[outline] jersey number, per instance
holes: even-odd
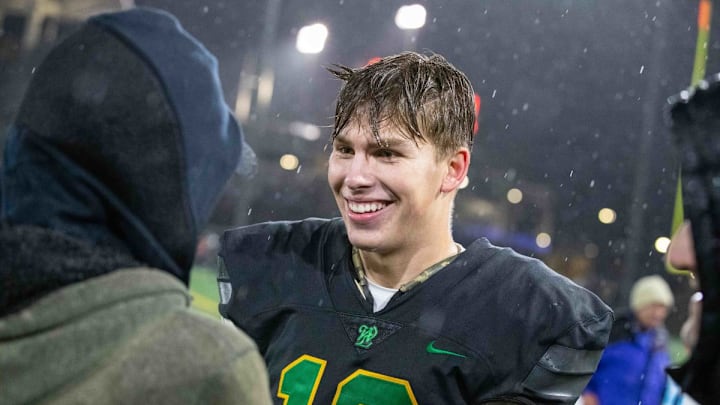
[[[400,405],[417,405],[417,401],[407,380],[395,378],[361,369],[359,369],[339,383],[332,404],[337,405],[377,405],[381,404]],[[284,400],[284,405],[307,405],[312,404],[327,363],[325,360],[308,355],[302,355],[283,369],[280,378],[277,396]]]

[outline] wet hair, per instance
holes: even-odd
[[[432,143],[436,148],[438,157],[446,156],[461,147],[472,148],[474,119],[473,88],[467,77],[439,54],[425,55],[413,52],[406,52],[383,58],[376,62],[356,69],[338,65],[328,69],[333,75],[345,82],[338,95],[332,141],[350,124],[369,124],[376,141],[381,147],[384,143],[378,131],[384,126],[390,124],[414,142],[422,141]]]

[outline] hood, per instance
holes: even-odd
[[[124,246],[140,261],[172,273],[187,284],[198,233],[206,225],[212,209],[226,182],[236,168],[244,147],[241,129],[224,101],[215,58],[204,46],[183,29],[172,15],[158,10],[137,8],[128,11],[98,15],[89,19],[79,30],[54,48],[35,71],[9,135],[3,168],[1,219],[11,225],[34,225],[53,229],[96,244]]]

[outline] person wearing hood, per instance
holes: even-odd
[[[187,287],[199,231],[206,225],[213,206],[233,172],[252,163],[239,157],[252,152],[242,139],[242,130],[223,100],[215,58],[169,14],[158,10],[138,8],[93,17],[51,51],[35,72],[7,138],[2,169],[0,223],[0,404],[29,403],[214,403],[270,404],[266,367],[254,343],[243,333],[190,309],[190,295]]]

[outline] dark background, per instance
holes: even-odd
[[[633,280],[647,274],[662,274],[672,285],[679,305],[668,321],[672,334],[678,331],[691,290],[687,279],[666,273],[661,254],[652,247],[656,238],[669,235],[678,168],[665,116],[667,97],[689,87],[697,35],[697,1],[671,0],[528,0],[420,1],[427,9],[427,24],[418,30],[402,31],[393,24],[397,7],[409,3],[391,0],[312,0],[226,1],[148,0],[135,3],[169,10],[218,57],[227,103],[234,108],[240,96],[249,101],[250,108],[238,115],[259,159],[259,172],[252,180],[233,179],[215,213],[208,234],[230,227],[259,221],[338,215],[325,178],[328,139],[338,84],[323,68],[335,63],[361,67],[371,58],[409,50],[440,53],[468,75],[482,101],[479,128],[473,152],[469,186],[458,194],[454,224],[455,239],[466,244],[481,236],[539,258],[597,293],[616,308],[624,306]],[[31,47],[24,43],[31,1],[11,1],[2,9],[3,29],[0,39],[0,125],[9,125],[33,68],[48,48],[87,15],[105,8],[119,8],[132,2],[55,1],[72,12],[45,23],[39,39]],[[300,26],[322,21],[330,32],[324,51],[316,55],[301,55],[295,48],[295,38]],[[713,26],[708,47],[707,74],[720,70],[720,35]],[[320,129],[319,139],[310,141],[293,135],[292,122],[308,123]],[[277,161],[286,152],[299,156],[299,170],[284,171]],[[603,206],[617,211],[617,221],[602,225],[596,215]],[[514,206],[505,199],[506,191],[515,186],[524,192],[524,201]],[[273,82],[271,102],[263,103],[258,96],[257,86]],[[539,248],[534,242],[537,232],[549,233],[553,243],[547,248]]]

